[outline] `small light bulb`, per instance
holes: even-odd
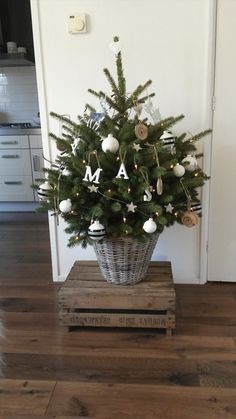
[[[174,166],[172,163],[170,167],[172,170]]]
[[[138,166],[136,163],[134,166],[137,171]]]
[[[123,217],[123,222],[126,223],[126,217]]]
[[[129,186],[128,188],[128,193],[132,192],[131,191],[131,188]]]
[[[118,162],[120,159],[118,155],[116,159]]]
[[[83,164],[87,163],[85,162],[87,161],[83,160]]]
[[[74,214],[74,211],[72,209],[71,214]]]
[[[79,196],[79,193],[77,191],[76,196]]]
[[[159,216],[159,212],[156,212],[156,215]]]
[[[198,175],[198,173],[195,173],[194,176],[197,177]]]
[[[173,214],[177,217],[178,216],[178,212],[176,212]]]
[[[108,192],[111,193],[111,189],[109,187]]]

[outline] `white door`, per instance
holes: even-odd
[[[217,34],[216,59],[215,97],[216,101],[215,110],[213,114],[213,134],[212,157],[211,185],[210,202],[209,236],[208,251],[208,280],[213,281],[236,281],[236,167],[236,0],[218,0]]]

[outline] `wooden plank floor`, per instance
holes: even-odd
[[[50,254],[47,222],[32,219],[28,221],[19,217],[8,221],[0,221],[0,304],[1,332],[0,345],[2,357],[0,364],[0,418],[69,418],[83,417],[89,419],[187,419],[236,418],[236,284],[209,284],[202,286],[176,285],[177,301],[177,328],[173,337],[167,337],[164,331],[146,330],[78,329],[68,333],[58,323],[57,291],[60,285],[51,282]]]

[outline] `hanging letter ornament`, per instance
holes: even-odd
[[[150,202],[152,199],[152,195],[149,189],[147,187],[144,192],[144,195],[143,200],[147,202]]]
[[[129,177],[128,177],[124,163],[122,162],[120,166],[120,168],[116,177],[117,178],[129,179]]]
[[[83,181],[92,182],[97,184],[101,183],[99,181],[100,174],[103,169],[99,168],[92,174],[91,168],[90,166],[86,166],[86,170],[85,175],[83,179]]]
[[[71,145],[72,151],[72,153],[75,157],[77,154],[76,150],[78,145],[79,145],[80,139],[81,138],[75,138],[73,144]]]

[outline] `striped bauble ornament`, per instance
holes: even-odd
[[[200,202],[198,203],[191,203],[191,211],[195,212],[196,213],[201,213],[202,209],[202,206]]]
[[[93,222],[92,223],[88,230],[88,234],[91,239],[94,240],[98,241],[103,239],[105,235],[105,229],[103,225],[97,220]]]
[[[162,140],[163,145],[168,146],[173,146],[175,143],[175,139],[174,135],[170,132],[168,131],[164,131],[161,137],[160,136],[160,140]]]
[[[39,198],[39,200],[43,202],[43,201],[47,201],[50,195],[50,193],[53,189],[53,188],[49,182],[47,181],[46,180],[43,184],[39,185],[38,189],[37,190],[37,194]]]

